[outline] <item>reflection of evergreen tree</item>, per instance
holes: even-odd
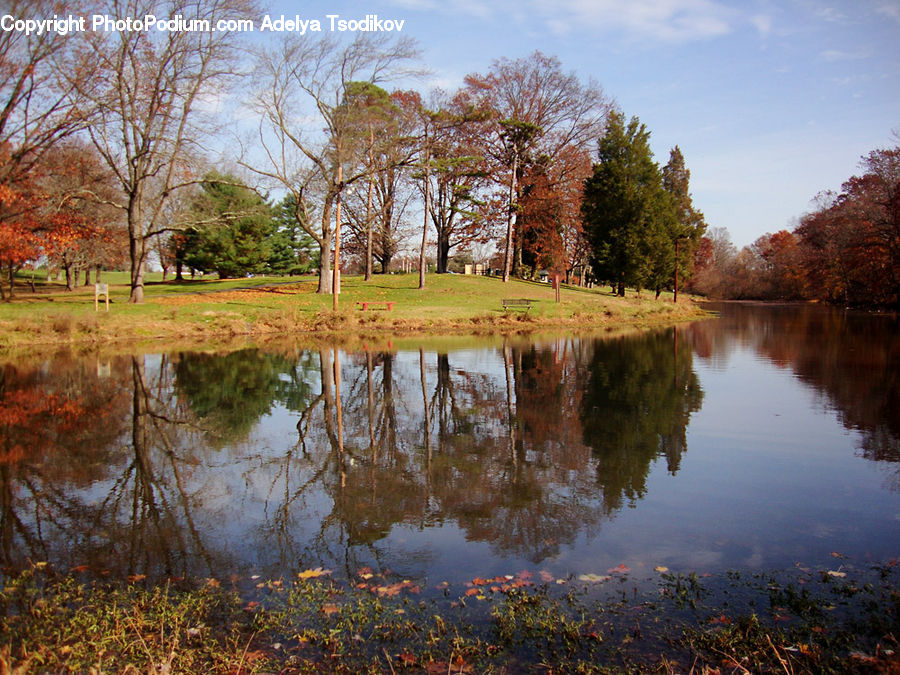
[[[270,411],[277,394],[284,387],[279,375],[291,371],[290,364],[280,355],[264,353],[254,349],[246,349],[225,355],[198,353],[182,353],[174,365],[176,380],[176,394],[185,400],[216,442],[223,444],[245,438],[259,419]]]
[[[585,440],[598,460],[597,478],[602,488],[606,512],[621,508],[623,499],[633,501],[643,496],[650,465],[660,455],[666,456],[669,471],[676,472],[686,446],[685,433],[691,413],[699,410],[703,395],[697,378],[692,369],[691,349],[687,341],[677,342],[677,331],[670,330],[631,338],[596,342],[581,410]]]

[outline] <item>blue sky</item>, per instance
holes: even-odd
[[[727,227],[738,247],[749,244],[759,235],[792,226],[819,190],[836,189],[858,169],[859,156],[897,142],[891,131],[900,128],[900,0],[861,0],[836,2],[753,0],[742,2],[703,0],[371,0],[360,1],[276,0],[269,3],[268,13],[324,19],[327,13],[351,19],[371,14],[406,21],[402,32],[417,39],[431,73],[419,86],[424,91],[433,85],[453,90],[469,72],[486,72],[497,57],[519,58],[537,50],[559,57],[564,69],[596,80],[628,116],[637,115],[652,133],[651,142],[658,161],[664,165],[671,147],[679,144],[692,175],[692,195],[711,227]]]

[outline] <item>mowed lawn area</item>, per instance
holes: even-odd
[[[333,311],[331,295],[317,295],[317,277],[263,277],[229,280],[162,281],[149,276],[143,305],[129,304],[128,278],[126,273],[107,272],[101,278],[109,287],[111,301],[108,313],[101,298],[99,311],[95,311],[94,285],[66,291],[63,284],[35,281],[34,291],[26,279],[16,287],[14,301],[0,304],[0,348],[20,347],[31,344],[84,343],[176,337],[206,339],[219,336],[290,334],[301,333],[448,333],[518,332],[554,326],[584,330],[656,324],[691,319],[704,313],[684,294],[675,305],[671,293],[664,293],[657,301],[649,290],[641,294],[630,291],[624,299],[611,294],[608,287],[590,289],[563,285],[558,303],[551,284],[519,280],[504,283],[498,278],[447,274],[426,276],[426,289],[418,290],[418,275],[379,275],[367,282],[360,276],[344,276],[337,313]],[[504,308],[503,299],[530,299],[531,307]]]

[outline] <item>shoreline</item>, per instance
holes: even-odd
[[[715,575],[657,568],[649,577],[615,569],[607,575],[572,575],[558,579],[525,571],[502,577],[426,584],[363,567],[350,579],[337,579],[325,568],[302,570],[293,578],[169,579],[157,584],[139,574],[115,581],[84,566],[65,572],[42,561],[5,578],[0,595],[0,625],[8,641],[0,646],[0,666],[11,672],[82,672],[90,668],[123,672],[159,670],[178,672],[418,672],[441,673],[562,671],[607,673],[744,672],[894,672],[898,665],[898,561],[854,564],[846,558],[837,572],[828,563],[777,570],[735,570]]]
[[[278,339],[376,340],[390,338],[459,336],[526,335],[551,331],[599,334],[664,326],[716,316],[686,297],[679,303],[636,296],[618,298],[602,292],[574,287],[563,289],[561,301],[555,303],[548,285],[521,281],[505,287],[491,279],[440,278],[425,291],[403,288],[392,278],[393,285],[348,280],[341,298],[342,308],[336,313],[331,310],[331,296],[314,294],[312,281],[234,289],[189,291],[151,296],[142,304],[128,304],[122,288],[108,311],[94,312],[93,293],[68,294],[24,299],[0,307],[0,356],[65,348],[89,351],[96,349],[153,346],[174,342],[268,341]],[[502,296],[526,297],[533,301],[533,309],[504,311],[501,307]],[[394,308],[361,309],[363,302],[384,304],[390,300]]]

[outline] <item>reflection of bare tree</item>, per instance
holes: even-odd
[[[212,558],[192,517],[192,500],[186,491],[181,467],[194,461],[190,456],[183,456],[179,437],[183,431],[198,431],[187,412],[172,406],[170,394],[172,387],[167,358],[163,356],[154,382],[148,382],[143,357],[132,357],[133,400],[132,409],[132,460],[103,504],[118,507],[126,502],[125,497],[131,492],[130,522],[127,531],[127,551],[117,551],[118,555],[126,554],[128,573],[152,571],[168,575],[185,575],[190,570],[197,572],[196,564],[203,564],[203,573],[211,575],[216,572]]]
[[[302,565],[326,565],[354,575],[361,565],[408,564],[427,559],[429,550],[407,550],[400,532],[455,521],[470,539],[488,542],[498,553],[543,560],[608,517],[622,504],[609,496],[624,493],[613,471],[617,457],[636,466],[635,482],[645,475],[653,457],[668,454],[672,471],[683,450],[683,425],[694,404],[690,362],[665,334],[661,342],[614,344],[567,338],[536,344],[511,340],[495,351],[370,353],[350,354],[329,348],[276,356],[246,350],[223,357],[179,355],[175,364],[167,356],[121,359],[113,369],[119,424],[108,441],[103,463],[79,491],[69,479],[54,486],[45,466],[31,488],[0,461],[3,551],[14,551],[24,537],[12,511],[32,535],[36,530],[15,504],[23,485],[43,499],[45,512],[68,514],[53,527],[98,564],[121,573],[221,575],[256,561],[276,572]],[[643,375],[631,381],[640,392],[644,377],[667,385],[665,397],[643,387],[650,399],[641,410],[674,409],[670,425],[657,426],[652,458],[634,462],[627,444],[610,448],[596,433],[618,423],[613,400],[599,402],[597,395],[613,359]],[[229,386],[255,382],[260,390],[252,392],[254,412],[272,410],[277,430],[291,414],[289,438],[246,423]],[[200,405],[204,425],[223,417],[212,412],[218,399],[226,401],[242,437],[201,427],[194,405]],[[201,380],[188,387],[178,378],[206,373],[216,378],[217,391],[203,392]],[[657,347],[678,367],[647,376],[646,368],[666,363]],[[46,527],[32,544],[35,551],[47,540]]]
[[[25,487],[30,512],[27,518],[13,518],[32,556],[49,557],[68,565],[86,563],[121,574],[185,574],[200,562],[209,574],[213,562],[192,516],[194,503],[183,478],[183,467],[192,468],[197,461],[186,448],[197,430],[188,413],[172,403],[171,369],[164,357],[149,381],[143,357],[115,360],[115,367],[93,369],[97,376],[88,378],[83,368],[79,378],[56,379],[57,385],[69,389],[65,406],[84,433],[74,430],[68,438],[58,434],[44,450],[48,455],[48,462],[22,461],[13,467],[5,466],[3,491],[8,497]],[[80,492],[72,482],[88,465],[90,489]],[[59,403],[58,394],[44,390],[39,395]],[[73,404],[77,390],[83,391],[80,407]],[[101,467],[93,458],[105,457]]]

